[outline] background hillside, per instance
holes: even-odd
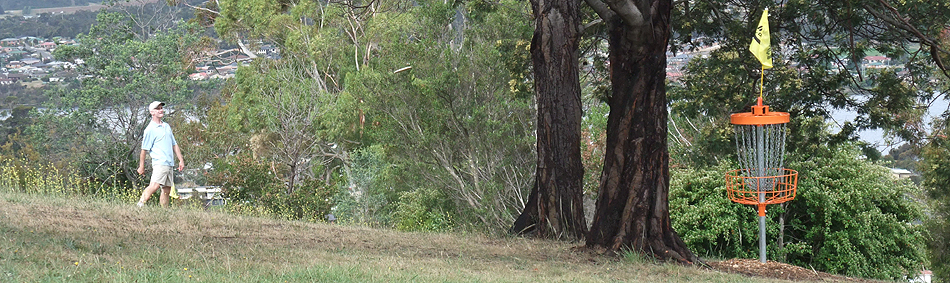
[[[103,1],[95,0],[46,0],[42,1],[20,0],[0,0],[0,6],[5,10],[21,10],[25,8],[29,9],[30,8],[34,9],[58,7],[81,6],[92,4],[99,4]]]

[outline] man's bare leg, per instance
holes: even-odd
[[[163,208],[167,208],[170,201],[170,195],[171,187],[167,186],[162,186],[162,190],[160,194],[160,203]]]
[[[144,205],[148,200],[151,196],[160,186],[158,183],[150,183],[149,186],[144,189],[139,201],[140,206]]]

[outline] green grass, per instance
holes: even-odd
[[[552,241],[438,233],[404,233],[391,230],[278,220],[230,215],[220,212],[180,207],[165,210],[157,207],[136,208],[130,203],[114,203],[100,200],[40,196],[0,191],[0,282],[774,282],[778,280],[756,279],[673,264],[658,264],[648,260],[635,260],[633,253],[620,257],[599,255],[575,247],[580,244]]]

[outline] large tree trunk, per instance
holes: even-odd
[[[582,196],[583,169],[580,154],[581,106],[578,66],[578,43],[580,34],[579,2],[575,0],[531,0],[535,19],[535,30],[531,47],[536,93],[538,100],[537,149],[538,159],[534,185],[525,209],[512,226],[510,232],[520,234],[530,234],[535,236],[571,239],[582,239],[586,232],[586,222],[584,218]]]
[[[608,121],[605,161],[597,207],[587,242],[587,247],[615,251],[627,248],[665,260],[670,259],[685,263],[695,263],[699,259],[689,250],[671,227],[668,203],[669,179],[669,155],[667,145],[667,102],[665,90],[665,80],[666,54],[669,36],[670,0],[652,1],[652,9],[642,9],[653,14],[644,16],[647,22],[636,29],[616,18],[609,21],[609,54],[612,95],[609,99],[610,111]]]

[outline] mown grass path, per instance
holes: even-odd
[[[138,209],[129,204],[119,204],[95,200],[37,196],[0,192],[0,282],[370,282],[722,282],[769,282],[691,267],[647,262],[633,262],[627,258],[599,255],[577,249],[573,243],[515,238],[493,238],[475,235],[407,233],[392,230],[236,216],[218,212],[184,208],[163,209],[154,207]]]

